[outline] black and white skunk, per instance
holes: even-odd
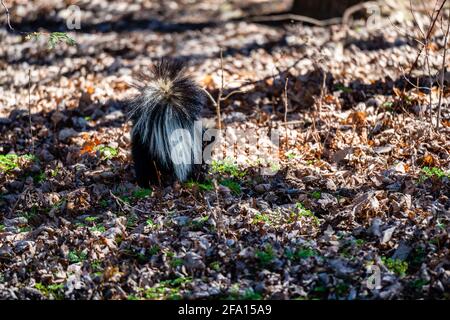
[[[201,141],[192,141],[195,134],[194,123],[198,120],[202,109],[206,102],[205,94],[195,82],[187,73],[184,64],[179,60],[162,59],[151,67],[148,74],[141,74],[139,81],[135,86],[141,93],[129,102],[129,115],[133,122],[133,128],[131,133],[132,141],[132,155],[134,162],[137,181],[140,187],[147,187],[151,184],[168,184],[178,180],[182,182],[190,178],[199,166],[194,164],[194,154],[201,146]]]

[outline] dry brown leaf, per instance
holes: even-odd
[[[365,112],[361,111],[356,111],[352,113],[351,113],[346,120],[346,123],[349,124],[360,125],[364,125],[366,122],[367,115]]]

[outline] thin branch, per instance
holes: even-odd
[[[225,101],[226,100],[235,94],[242,93],[246,93],[245,91],[241,90],[233,90],[233,91],[229,93],[229,94],[222,98],[221,97],[221,101]]]
[[[31,69],[29,69],[28,72],[28,103],[29,121],[29,128],[31,140],[32,152],[31,152],[33,155],[35,150],[34,145],[34,140],[32,127],[31,108]]]
[[[444,43],[444,49],[442,65],[440,84],[439,100],[438,103],[437,118],[436,129],[439,130],[440,125],[442,102],[442,100],[444,92],[445,71],[446,67],[446,63],[447,49],[448,39],[450,31],[450,21],[447,21],[447,29],[445,34]]]
[[[250,22],[274,22],[288,20],[299,22],[307,23],[316,26],[321,27],[325,27],[333,25],[341,24],[341,18],[336,18],[325,20],[319,20],[309,17],[295,14],[291,14],[287,13],[288,14],[284,14],[269,16],[254,17],[249,19]]]
[[[430,27],[427,32],[425,39],[424,44],[419,50],[416,58],[410,69],[409,74],[416,68],[418,62],[421,55],[423,51],[428,45],[428,41],[431,35],[437,20],[440,15],[441,11],[442,11],[445,4],[446,4],[447,0],[444,0],[441,5],[437,11],[436,16],[432,15],[432,21]]]
[[[221,120],[221,104],[224,86],[224,77],[223,58],[223,50],[224,49],[220,48],[220,56],[221,76],[221,85],[219,91],[219,93],[216,106],[217,126],[218,130],[220,130],[222,129]]]
[[[287,123],[287,118],[289,105],[288,94],[287,89],[288,91],[289,77],[286,77],[285,85],[284,90],[283,96],[284,108],[284,123]],[[285,145],[286,151],[288,148],[288,127],[289,126],[285,125]]]
[[[10,30],[14,31],[16,30],[12,27],[10,18],[10,14],[9,10],[6,6],[3,0],[0,0],[1,4],[3,7],[5,11],[7,22],[7,24]]]
[[[206,88],[201,88],[203,91],[207,96],[213,104],[215,108],[216,107],[217,109],[217,103],[216,101],[209,92],[210,91],[206,90]]]

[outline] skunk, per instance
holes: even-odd
[[[190,178],[200,166],[194,164],[194,153],[198,147],[198,143],[192,143],[194,132],[194,123],[199,119],[201,111],[207,101],[205,95],[200,86],[187,74],[185,65],[180,60],[161,59],[151,67],[148,74],[140,74],[139,82],[133,85],[141,92],[134,98],[128,102],[129,116],[133,123],[131,135],[132,145],[132,157],[134,161],[136,178],[139,186],[145,188],[151,185],[170,184],[177,180],[182,182]],[[188,133],[184,135],[176,132]]]

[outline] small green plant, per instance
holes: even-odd
[[[109,204],[108,205],[108,200],[104,199],[102,199],[99,203],[100,207],[105,208],[107,208]]]
[[[65,43],[71,46],[72,46],[76,45],[76,41],[67,34],[68,33],[62,32],[53,32],[49,33],[37,32],[33,32],[28,34],[27,34],[25,38],[27,40],[37,40],[43,36],[47,35],[48,36],[47,45],[49,50],[54,49],[58,43]]]
[[[285,251],[285,254],[288,259],[293,261],[303,259],[308,259],[306,258],[317,256],[317,251],[309,247],[300,247],[299,249],[293,250],[289,249]]]
[[[201,230],[207,222],[209,220],[209,216],[202,216],[204,217],[197,218],[193,220],[189,223],[189,226],[194,230]]]
[[[209,265],[211,269],[216,270],[214,271],[219,271],[220,269],[220,262],[216,261],[213,262]]]
[[[20,156],[19,156],[15,154],[7,154],[5,155],[0,155],[0,172],[5,172],[5,173],[20,167],[20,165],[24,163],[28,163],[32,162],[36,160],[36,157],[32,155],[27,154]]]
[[[266,266],[268,265],[275,259],[276,255],[271,245],[266,245],[264,249],[265,250],[257,250],[255,254],[259,262],[262,266]]]
[[[26,233],[32,231],[32,230],[31,226],[22,226],[24,227],[20,227],[19,230],[20,233]]]
[[[152,228],[156,228],[156,226],[157,226],[153,220],[154,219],[148,218],[146,221],[146,225],[151,228],[154,229]]]
[[[322,193],[319,191],[314,191],[312,192],[311,193],[311,197],[317,200],[321,199]]]
[[[210,191],[214,190],[214,186],[211,180],[208,180],[202,183],[193,180],[189,180],[185,185],[189,188],[198,188],[199,190],[206,191]]]
[[[240,184],[230,179],[226,179],[221,181],[220,184],[230,189],[231,192],[236,195],[240,195],[241,193],[241,188]]]
[[[119,152],[118,149],[108,146],[100,145],[95,148],[95,150],[99,151],[100,154],[102,159],[107,160],[112,159],[118,156]]]
[[[211,164],[211,172],[213,173],[217,173],[223,175],[228,175],[232,177],[233,178],[239,179],[244,177],[246,173],[245,170],[240,170],[240,169],[236,163],[229,159],[224,159],[226,160],[213,160]]]
[[[136,199],[143,199],[151,196],[153,192],[152,189],[143,188],[139,188],[135,190],[134,189],[132,196]]]
[[[52,284],[47,286],[39,282],[35,284],[35,288],[38,290],[47,297],[52,296],[56,299],[59,300],[63,299],[63,291],[64,285],[62,284]]]
[[[87,253],[80,251],[69,251],[67,259],[68,257],[69,262],[73,264],[85,261],[87,258]]]
[[[430,178],[441,179],[445,177],[450,177],[450,173],[448,173],[439,168],[435,167],[423,167],[422,169],[422,173],[423,173],[419,179],[420,184],[421,183],[423,182],[428,178]]]
[[[3,232],[5,230],[5,226],[2,224],[0,224],[0,232]]]
[[[416,291],[420,291],[423,287],[429,283],[427,280],[421,279],[417,279],[408,283],[409,287]]]
[[[299,157],[299,156],[295,151],[291,150],[292,151],[289,151],[285,154],[288,160],[293,160]]]
[[[98,273],[102,271],[103,271],[102,264],[100,260],[95,260],[91,262],[91,266],[92,270],[94,273]]]
[[[91,227],[88,229],[94,232],[98,232],[102,233],[106,231],[106,230],[105,226],[101,225],[95,225]]]
[[[241,291],[239,287],[239,284],[235,283],[237,284],[232,285],[229,291],[229,296],[225,298],[228,300],[260,300],[263,298],[262,295],[256,292],[251,288],[246,288],[242,294]]]
[[[385,266],[392,272],[399,276],[405,276],[408,269],[408,262],[397,259],[382,257],[382,261]]]
[[[131,229],[135,227],[139,219],[138,218],[136,214],[131,214],[127,219],[126,227],[129,229]]]
[[[180,277],[175,279],[162,281],[157,284],[151,288],[147,289],[144,293],[144,297],[147,299],[156,300],[164,299],[173,300],[178,300],[182,298],[180,292],[181,287],[191,282],[192,282],[192,278],[188,277]]]
[[[271,220],[269,215],[264,213],[255,213],[255,214],[252,221],[253,224],[258,224],[262,223],[270,225],[271,224]]]
[[[409,260],[409,265],[413,268],[420,268],[420,267],[425,260],[426,260],[427,254],[426,250],[422,247],[419,246],[415,248],[414,249],[411,253],[408,262]]]
[[[172,258],[170,262],[170,265],[174,268],[178,267],[183,265],[184,263],[183,259],[179,258]]]
[[[33,176],[33,181],[36,183],[40,183],[46,180],[47,177],[44,171],[42,171]]]
[[[320,225],[320,221],[319,220],[314,214],[311,210],[305,208],[303,204],[302,203],[298,203],[296,204],[297,214],[302,217],[312,218],[316,225]]]
[[[97,220],[98,220],[98,217],[90,216],[89,216],[84,219],[86,222],[93,223]]]
[[[158,245],[154,245],[152,246],[151,246],[148,252],[150,256],[152,256],[158,254],[160,251],[160,247]]]

